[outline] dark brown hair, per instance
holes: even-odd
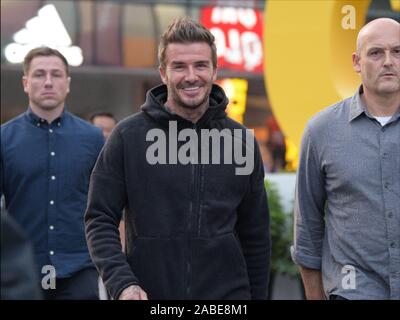
[[[35,57],[42,56],[56,56],[60,58],[64,64],[65,66],[67,76],[69,76],[69,67],[68,63],[66,59],[58,50],[47,47],[37,47],[39,48],[35,48],[28,52],[24,59],[23,66],[23,70],[25,75],[27,75],[28,74],[31,62]]]
[[[116,123],[118,122],[114,115],[110,112],[104,111],[98,111],[91,113],[89,116],[89,120],[92,124],[93,123],[96,117],[107,117],[113,119],[115,122]]]
[[[210,46],[212,55],[212,59],[213,67],[216,68],[217,66],[217,55],[215,43],[215,39],[209,30],[199,23],[187,17],[182,18],[177,18],[172,21],[169,25],[164,33],[162,34],[158,50],[158,55],[159,65],[163,68],[165,68],[165,52],[168,45],[172,43],[184,43],[205,42]]]

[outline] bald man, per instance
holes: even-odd
[[[354,96],[339,102],[318,113],[307,124],[303,137],[296,186],[295,209],[295,239],[291,257],[299,266],[308,299],[328,299],[333,300],[356,299],[400,299],[400,24],[393,19],[381,18],[370,22],[360,30],[357,40],[357,50],[352,56],[354,69],[361,77],[362,83]]]

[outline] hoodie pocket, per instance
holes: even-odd
[[[203,299],[250,299],[250,288],[246,265],[243,255],[233,234],[231,233],[208,238],[197,239],[193,241],[192,255],[193,267],[192,279],[193,297]]]
[[[146,291],[150,299],[182,299],[183,295],[183,276],[184,272],[183,253],[183,240],[179,238],[172,239],[166,238],[140,237],[134,240],[133,249],[128,254],[128,262],[133,272],[138,279],[141,287]]]

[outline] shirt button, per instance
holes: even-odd
[[[53,130],[51,129],[48,130],[50,131],[48,132],[53,133]]]
[[[60,127],[61,123],[60,125],[60,121],[59,123],[58,121],[57,126]]]
[[[52,251],[49,251],[50,256],[51,255],[54,255],[54,251],[50,250]]]
[[[385,182],[384,185],[385,188],[388,188],[390,184],[389,182]]]
[[[37,123],[37,126],[40,127],[40,123]]]
[[[51,152],[51,154],[50,152],[51,156],[55,156],[55,152]]]
[[[51,199],[49,203],[51,204],[49,205],[54,205],[54,201],[52,200]]]
[[[57,178],[55,176],[51,176],[51,180],[55,180]]]
[[[50,225],[49,228],[50,230],[54,230],[54,226],[52,225]]]

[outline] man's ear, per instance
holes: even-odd
[[[69,77],[67,78],[68,82],[68,87],[67,91],[69,94],[70,91],[71,77]]]
[[[354,52],[352,55],[352,57],[353,67],[356,72],[359,73],[361,72],[360,61],[360,57],[358,53]]]
[[[24,75],[22,78],[22,83],[24,91],[25,93],[29,92],[26,90],[28,90],[27,85],[28,85],[27,81],[27,77]]]
[[[166,70],[161,66],[160,65],[159,70],[160,76],[162,80],[163,83],[166,84],[167,84],[167,79]]]

